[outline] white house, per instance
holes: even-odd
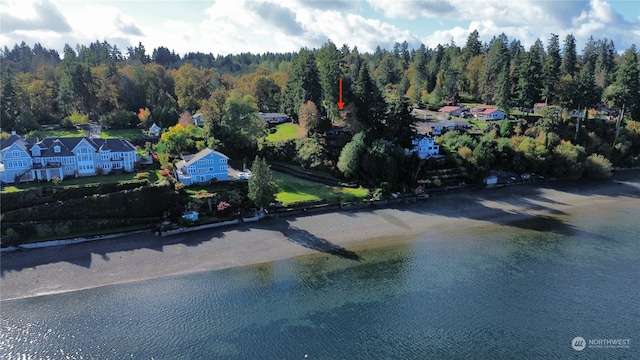
[[[506,115],[507,114],[498,109],[494,108],[488,108],[484,110],[477,113],[478,118],[484,119],[487,120],[501,120],[505,119]]]
[[[0,160],[0,179],[7,184],[19,181],[50,180],[54,177],[62,178],[72,176],[89,176],[119,170],[129,172],[134,170],[134,164],[136,160],[136,149],[129,141],[118,139],[93,139],[86,137],[52,138],[46,138],[40,141],[36,138],[29,138],[25,139],[13,133],[9,138],[2,140]]]
[[[437,111],[439,112],[449,116],[460,116],[463,110],[463,108],[459,106],[444,106]]]
[[[439,157],[439,145],[435,143],[435,139],[427,136],[423,136],[423,137],[413,140],[414,147],[408,152],[416,152],[421,159],[427,159],[433,157]]]
[[[206,148],[195,154],[184,156],[176,165],[176,179],[180,182],[186,185],[190,185],[198,183],[206,183],[213,179],[220,180],[228,180],[228,157],[219,152]]]
[[[278,113],[263,113],[261,112],[257,114],[260,118],[270,124],[278,124],[286,122],[290,119],[288,117],[286,114]]]

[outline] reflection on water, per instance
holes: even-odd
[[[0,353],[2,358],[92,358],[140,358],[169,359],[218,358],[316,359],[427,358],[563,358],[577,355],[569,343],[574,337],[631,339],[629,349],[585,349],[580,355],[596,358],[634,358],[640,353],[640,275],[640,236],[636,222],[640,214],[639,209],[621,209],[617,212],[562,219],[536,218],[501,226],[495,225],[429,235],[417,241],[376,249],[363,248],[349,249],[359,260],[327,253],[245,267],[110,286],[62,294],[2,302],[2,325]]]

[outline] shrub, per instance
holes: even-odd
[[[610,177],[612,169],[612,164],[607,158],[602,155],[598,154],[592,154],[588,156],[583,165],[584,167],[584,175],[589,178],[598,179],[606,179]]]
[[[147,179],[149,178],[149,173],[147,172],[138,172],[134,177],[134,179],[138,180]]]

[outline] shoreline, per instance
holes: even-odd
[[[301,256],[325,253],[342,257],[347,261],[359,261],[358,250],[417,241],[423,234],[465,230],[488,225],[507,225],[517,221],[541,217],[562,219],[579,213],[638,201],[640,197],[640,170],[616,173],[609,181],[560,181],[531,183],[492,189],[436,195],[421,203],[402,204],[390,207],[316,214],[300,217],[270,219],[229,228],[213,228],[158,238],[152,232],[132,234],[95,241],[5,253],[0,258],[0,301],[59,293],[114,284],[277,261]]]

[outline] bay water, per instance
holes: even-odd
[[[323,253],[269,263],[106,286],[84,290],[1,302],[0,359],[435,359],[640,358],[640,206],[627,202],[621,206],[563,217],[531,217],[504,225],[492,224],[463,230],[424,234],[417,239],[374,248],[361,247],[349,249],[358,256],[344,257]],[[573,339],[584,339],[583,347]]]

